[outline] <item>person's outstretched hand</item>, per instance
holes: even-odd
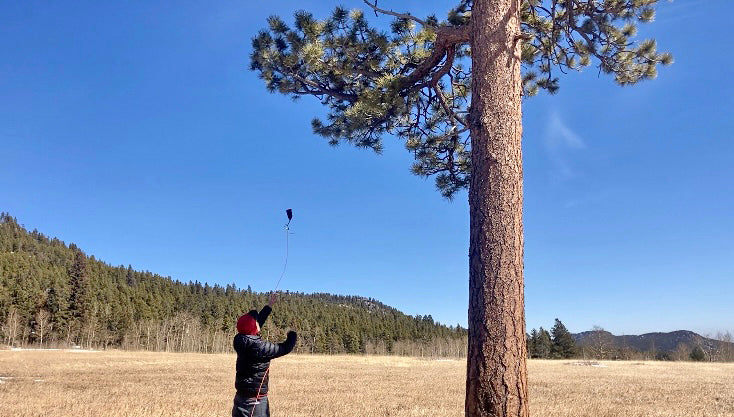
[[[270,294],[269,302],[269,306],[274,306],[274,305],[277,301],[277,293],[274,292]]]

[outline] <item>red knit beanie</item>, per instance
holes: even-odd
[[[256,318],[250,313],[241,316],[238,320],[236,326],[239,333],[250,335],[254,335],[258,333]]]

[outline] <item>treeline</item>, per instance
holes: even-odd
[[[653,349],[641,350],[629,347],[625,347],[590,345],[586,345],[578,346],[576,356],[578,358],[600,360],[639,360],[711,362],[734,362],[734,349],[730,343],[725,340],[715,340],[711,343],[692,345],[685,343],[680,343],[673,351],[666,351]]]
[[[549,332],[542,327],[537,330],[533,329],[526,336],[528,358],[547,359],[623,360],[701,361],[714,362],[734,362],[734,345],[731,333],[718,333],[714,338],[704,337],[689,331],[678,331],[666,333],[652,333],[639,336],[615,336],[596,325],[593,330],[572,335],[558,318]],[[656,347],[656,338],[662,346]]]
[[[224,286],[195,282],[184,283],[146,271],[136,271],[132,267],[112,266],[87,255],[73,243],[68,245],[56,238],[50,238],[35,230],[29,232],[7,213],[1,213],[0,221],[0,341],[13,346],[78,346],[86,348],[116,348],[142,350],[204,352],[229,352],[237,318],[252,308],[260,308],[267,303],[268,295],[238,288],[233,284]],[[431,316],[408,316],[375,300],[362,297],[284,292],[279,297],[279,301],[263,331],[263,336],[271,340],[281,340],[289,328],[299,332],[298,352],[319,353],[371,353],[428,356],[465,356],[467,331],[459,326],[446,326],[435,322]]]
[[[538,330],[532,329],[530,333],[526,335],[528,357],[539,359],[565,359],[575,357],[578,351],[576,344],[572,335],[557,317],[555,323],[550,332],[546,330],[541,326]]]
[[[615,336],[596,325],[592,330],[576,335],[579,355],[586,358],[621,360],[645,360],[730,362],[734,361],[734,346],[731,333],[727,332],[720,332],[712,337],[700,335],[690,331],[681,330],[665,333],[649,333],[637,336]]]

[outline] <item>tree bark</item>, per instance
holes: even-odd
[[[467,417],[528,416],[523,268],[521,113],[520,36],[519,0],[474,0],[471,19],[472,78],[471,130],[472,150],[472,169],[469,193],[470,231],[469,337],[465,411]]]

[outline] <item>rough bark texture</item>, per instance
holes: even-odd
[[[465,411],[467,417],[508,416],[528,416],[523,269],[521,117],[520,41],[516,40],[520,32],[519,10],[520,0],[474,0],[471,21],[472,70],[473,76],[471,117],[472,167],[469,197],[471,230],[470,243],[469,338]]]

